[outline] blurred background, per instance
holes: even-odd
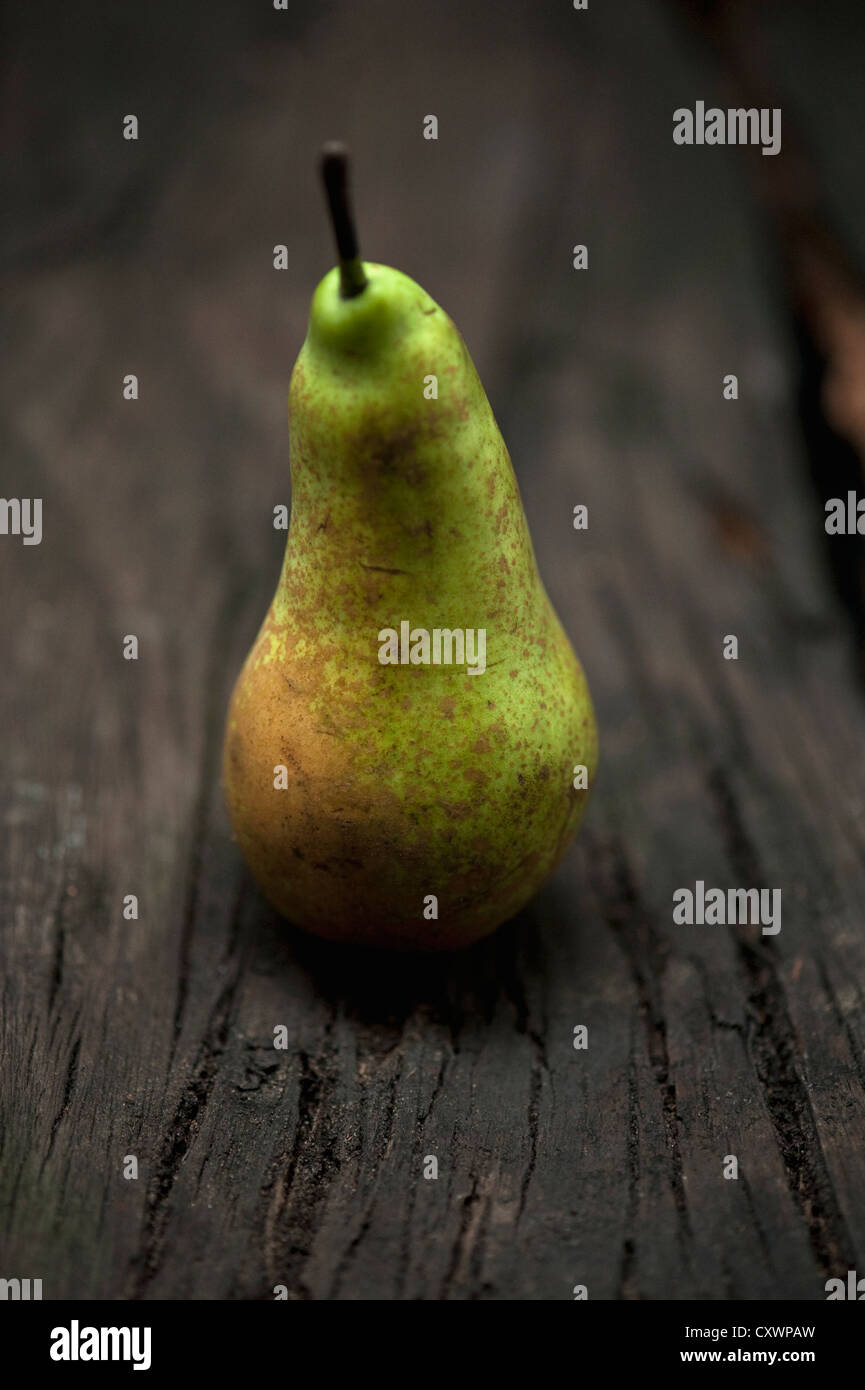
[[[822,1297],[818,1282],[864,1258],[862,538],[825,537],[824,500],[860,486],[865,455],[865,6],[832,0],[752,4],[625,0],[7,5],[1,77],[2,495],[43,498],[43,544],[0,537],[5,869],[0,880],[6,951],[4,1069],[13,1197],[5,1250],[20,1274],[44,1270],[53,1290],[103,1296],[265,1297],[268,1279],[286,1278],[296,1297],[564,1297],[584,1273],[599,1297]],[[272,528],[273,506],[290,500],[286,394],[313,290],[334,259],[315,165],[322,141],[343,138],[351,147],[362,253],[414,276],[455,319],[474,359],[513,456],[542,575],[589,676],[601,727],[602,773],[577,849],[527,920],[452,967],[387,986],[362,965],[351,980],[334,956],[286,937],[246,880],[228,832],[218,781],[222,722],[230,687],[276,584],[285,536]],[[673,935],[670,894],[689,882],[781,885],[785,928],[777,941]],[[781,106],[782,154],[672,143],[673,110],[706,106]],[[439,1115],[454,1160],[439,1206],[403,1209],[411,1161]],[[751,1192],[731,1217],[715,1182],[716,1150],[752,1153]],[[574,1021],[605,1039],[576,1097],[570,1044]],[[386,1195],[399,1238],[366,1205],[349,1278],[338,1235],[360,1221],[359,1205]],[[395,1060],[409,1049],[417,1100],[393,1119]],[[97,1176],[128,1148],[147,1155],[146,1183]],[[277,1072],[269,1042],[274,1019],[292,1018],[292,1046]],[[118,904],[138,892],[143,922],[124,922]],[[137,634],[142,658],[120,659],[124,634]],[[139,400],[123,400],[123,377],[139,377]],[[589,507],[589,530],[575,532],[573,507]],[[723,399],[723,377],[738,376],[739,400]],[[571,267],[575,244],[588,246],[588,269]],[[727,634],[739,639],[738,662],[722,659]],[[124,116],[138,117],[139,139],[123,139]],[[423,139],[424,117],[438,117],[438,140]],[[273,269],[274,246],[288,247],[288,269]]]
[[[140,6],[87,1],[76,11],[9,6],[2,94],[4,294],[8,332],[6,494],[30,495],[42,475],[48,519],[59,516],[72,578],[63,601],[84,604],[71,625],[61,616],[54,578],[35,555],[8,614],[32,603],[62,644],[87,622],[94,590],[122,625],[156,622],[155,641],[181,641],[187,622],[213,630],[216,595],[257,589],[256,610],[276,575],[281,541],[263,522],[289,486],[284,404],[288,375],[304,332],[310,292],[333,258],[314,165],[322,139],[339,135],[353,146],[359,227],[365,254],[414,275],[458,320],[511,446],[544,567],[545,534],[559,534],[577,500],[592,508],[589,534],[548,549],[545,573],[579,628],[595,624],[588,589],[660,526],[668,565],[685,536],[772,557],[807,614],[820,606],[801,561],[817,547],[859,620],[858,542],[822,546],[819,506],[804,514],[792,497],[827,422],[818,379],[827,355],[840,351],[861,368],[862,322],[839,324],[837,276],[862,250],[865,196],[858,170],[865,101],[858,78],[865,23],[856,4],[715,4],[637,3],[576,13],[569,4],[471,3],[435,7],[294,1],[283,11],[263,2]],[[673,108],[696,101],[783,106],[783,154],[774,160],[734,148],[677,148],[671,138]],[[728,370],[740,377],[741,403],[729,409],[718,384]],[[759,619],[752,590],[732,602],[739,621]],[[130,408],[117,385],[134,370],[142,398]],[[830,496],[845,461],[823,453]],[[589,271],[572,270],[571,246],[589,246]],[[183,632],[161,618],[182,593]],[[124,114],[138,116],[140,139],[122,139]],[[839,238],[824,262],[812,263],[822,236]],[[273,270],[273,245],[287,245],[289,270]],[[439,118],[439,140],[421,138],[426,113]],[[861,392],[851,425],[863,438]],[[153,571],[155,538],[165,561]]]

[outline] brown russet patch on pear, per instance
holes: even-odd
[[[490,775],[484,770],[471,764],[465,764],[460,770],[463,777],[467,780],[476,784],[479,788],[484,786],[490,782]]]
[[[473,813],[475,803],[470,801],[458,803],[443,800],[439,799],[436,804],[445,811],[447,815],[455,819],[460,820],[470,818]]]

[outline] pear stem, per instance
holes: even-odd
[[[340,293],[342,298],[351,298],[361,293],[368,283],[359,252],[349,189],[349,162],[347,149],[341,143],[334,142],[324,145],[321,160],[321,171],[326,193],[338,253],[340,276]]]

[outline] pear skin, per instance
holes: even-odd
[[[463,340],[448,316],[408,275],[364,261],[365,287],[346,298],[337,268],[324,277],[313,297],[308,332],[290,383],[292,510],[284,561],[276,594],[235,686],[228,715],[224,751],[224,782],[235,835],[258,884],[279,913],[309,932],[333,940],[407,949],[450,949],[469,946],[519,911],[551,873],[579,826],[598,761],[595,718],[585,677],[541,583],[510,458]],[[471,675],[467,664],[381,664],[382,634],[408,620],[411,629],[485,630],[486,668]],[[574,789],[574,767],[587,769],[587,788]]]

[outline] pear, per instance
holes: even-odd
[[[408,949],[452,949],[469,945],[518,912],[551,873],[579,826],[598,761],[595,718],[585,677],[540,580],[512,464],[474,365],[454,323],[418,284],[396,269],[359,260],[349,207],[344,151],[330,147],[323,167],[341,261],[314,291],[307,334],[289,384],[292,510],[279,587],[231,695],[224,746],[224,784],[236,838],[261,890],[284,917],[313,934],[334,940]]]

